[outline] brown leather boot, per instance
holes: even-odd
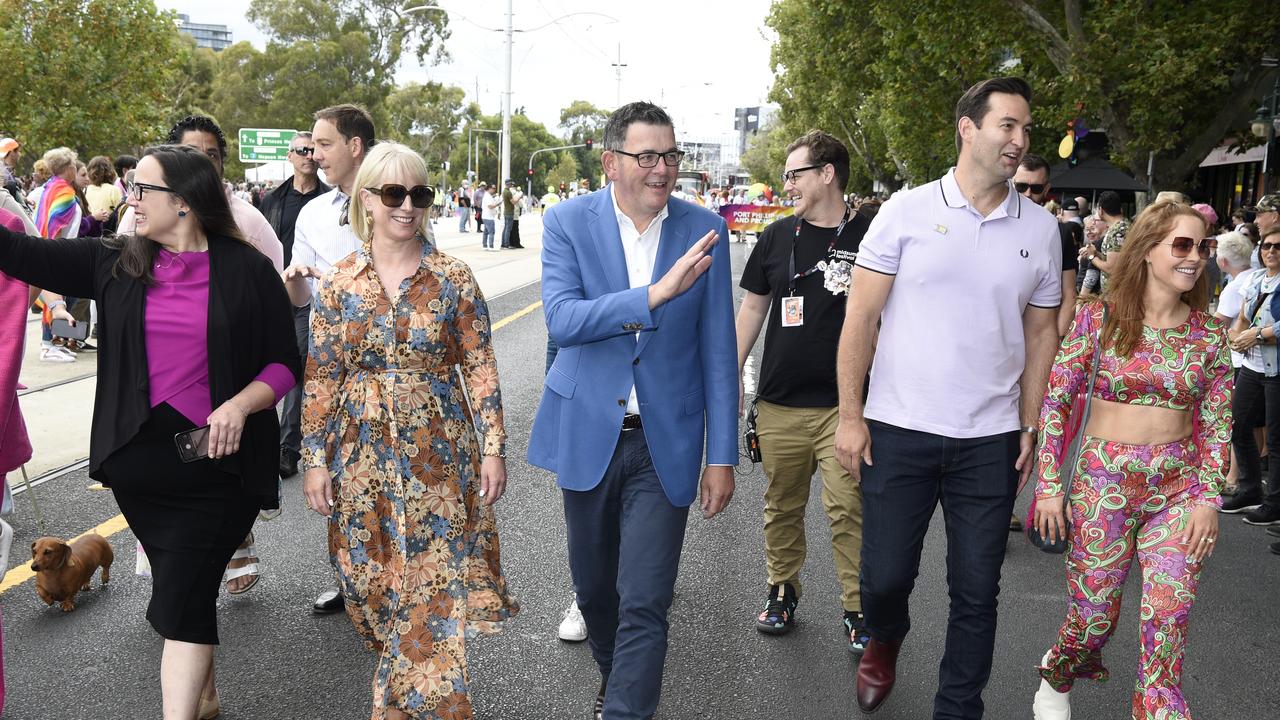
[[[858,705],[864,713],[871,713],[878,709],[889,695],[896,681],[896,664],[902,641],[894,643],[879,641],[873,638],[869,642],[858,666],[856,685]]]

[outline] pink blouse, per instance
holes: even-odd
[[[207,334],[210,268],[208,252],[175,253],[160,248],[153,269],[156,284],[147,289],[144,327],[150,382],[150,404],[153,408],[165,402],[181,413],[196,426],[206,425],[213,410],[208,375],[208,355]],[[271,386],[277,404],[297,382],[284,364],[270,363],[254,378]]]

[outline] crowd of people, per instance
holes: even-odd
[[[912,626],[908,606],[932,514],[942,504],[951,606],[932,717],[981,718],[993,660],[1001,568],[1021,484],[1035,485],[1031,527],[1047,546],[1065,539],[1066,617],[1026,685],[1036,720],[1068,720],[1074,682],[1108,677],[1101,653],[1116,625],[1124,582],[1135,557],[1144,577],[1133,718],[1191,718],[1181,686],[1185,646],[1200,574],[1218,539],[1219,513],[1246,512],[1246,523],[1280,527],[1280,296],[1280,196],[1266,196],[1227,233],[1212,210],[1175,194],[1158,198],[1130,220],[1116,194],[1053,201],[1047,162],[1029,153],[1032,89],[1023,79],[1003,77],[976,83],[956,102],[956,165],[938,180],[881,199],[849,197],[850,153],[836,137],[815,129],[789,145],[778,200],[795,209],[763,230],[739,281],[745,298],[734,310],[727,224],[709,205],[737,199],[723,190],[705,203],[680,198],[674,122],[660,107],[639,101],[609,117],[602,148],[605,188],[551,203],[543,218],[542,295],[549,339],[545,384],[528,443],[528,462],[555,473],[563,497],[574,602],[566,613],[588,642],[601,682],[583,710],[598,720],[643,720],[658,711],[674,589],[690,507],[713,519],[733,499],[741,419],[768,481],[763,500],[765,593],[753,627],[779,637],[793,630],[804,593],[805,512],[812,475],[819,470],[841,602],[840,641],[857,659],[856,701],[866,713],[882,707],[902,672],[922,672],[898,653]],[[164,639],[159,672],[165,718],[214,718],[221,712],[213,663],[219,592],[248,593],[261,573],[252,527],[280,510],[283,480],[301,471],[305,504],[326,519],[334,584],[312,602],[314,613],[345,611],[373,654],[372,718],[472,718],[465,632],[491,632],[520,609],[504,574],[494,505],[506,491],[508,442],[488,308],[470,267],[436,248],[430,213],[442,204],[420,154],[380,140],[366,110],[347,104],[320,109],[288,148],[293,177],[256,195],[223,180],[226,137],[210,117],[186,116],[138,159],[94,157],[84,166],[67,147],[43,154],[40,184],[27,189],[13,174],[22,146],[6,138],[0,224],[0,328],[19,328],[31,303],[68,327],[97,326],[99,368],[89,474],[111,490],[151,569],[148,621]],[[509,181],[452,195],[462,232],[474,221],[485,249],[520,248],[518,216],[531,200]],[[0,335],[0,473],[31,457],[15,394],[24,333]],[[742,376],[762,329],[765,335],[758,390],[749,398]],[[1268,478],[1264,488],[1257,432],[1265,427]],[[198,457],[182,458],[173,437],[190,436]],[[948,354],[920,353],[921,328]],[[90,350],[51,338],[48,355]]]

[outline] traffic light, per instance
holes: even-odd
[[[585,140],[586,150],[590,152],[593,148],[594,140],[589,138]]]
[[[531,178],[532,178],[534,174],[534,170],[530,167],[527,171],[527,175]]]

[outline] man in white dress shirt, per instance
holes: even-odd
[[[323,171],[332,189],[308,202],[299,212],[296,223],[291,264],[282,274],[292,302],[298,308],[310,308],[312,294],[318,288],[319,280],[332,266],[358,249],[359,242],[347,219],[352,185],[362,162],[375,142],[375,128],[369,113],[357,105],[343,104],[316,111],[312,133],[314,144],[313,158]],[[343,610],[344,599],[335,585],[320,594],[313,603],[313,612],[321,615]],[[309,328],[298,336],[299,351],[305,358],[309,344]]]

